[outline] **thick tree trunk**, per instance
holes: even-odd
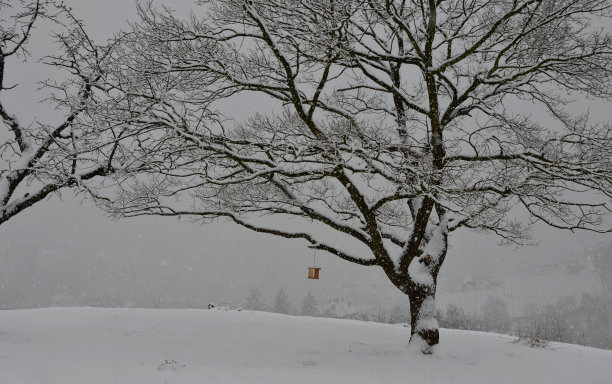
[[[434,348],[439,342],[439,328],[435,303],[435,296],[437,285],[437,278],[446,256],[448,245],[448,222],[445,215],[441,215],[438,225],[429,227],[425,238],[420,240],[420,245],[412,255],[406,254],[404,260],[400,260],[399,267],[396,269],[394,264],[382,265],[384,271],[395,286],[408,296],[410,302],[411,322],[411,335],[408,347],[418,349],[425,354],[432,354]]]
[[[411,323],[411,336],[409,344],[419,348],[425,354],[431,354],[433,351],[433,347],[439,343],[439,329],[435,304],[435,293],[436,283],[432,285],[423,285],[411,284],[408,295],[410,301]]]

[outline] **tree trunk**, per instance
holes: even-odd
[[[411,323],[411,336],[409,345],[415,345],[415,347],[420,348],[421,352],[425,354],[431,354],[433,351],[433,347],[439,343],[439,329],[435,304],[435,294],[436,284],[428,285],[419,285],[414,283],[410,285],[408,296],[410,301]]]
[[[408,274],[404,275],[394,274],[391,269],[386,270],[392,283],[408,297],[410,303],[411,323],[411,335],[409,343],[410,348],[418,348],[424,354],[433,354],[433,347],[439,343],[439,328],[435,303],[435,296],[437,285],[437,276],[446,254],[446,242],[437,254],[436,264],[431,263],[432,257],[415,258],[410,265]],[[442,240],[446,240],[445,236]]]
[[[415,285],[411,290],[409,295],[411,318],[411,333],[410,344],[416,344],[424,354],[431,354],[433,351],[433,347],[439,343],[439,333],[437,317],[435,305],[435,285],[431,286],[423,286]]]

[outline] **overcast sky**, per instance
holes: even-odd
[[[309,290],[322,302],[337,297],[345,297],[360,305],[372,306],[378,303],[384,306],[408,302],[375,267],[361,267],[337,260],[333,256],[320,254],[316,262],[322,266],[321,281],[306,280],[306,267],[312,263],[312,252],[300,241],[281,240],[251,233],[224,222],[205,225],[168,218],[146,218],[112,221],[87,201],[82,202],[66,190],[62,199],[54,197],[31,208],[0,227],[0,307],[27,307],[63,305],[150,306],[159,301],[162,306],[179,307],[202,306],[211,301],[241,305],[252,288],[260,288],[269,303],[280,288],[284,288],[296,306]],[[501,278],[555,263],[572,263],[582,256],[586,250],[611,238],[585,233],[574,234],[537,227],[534,234],[540,246],[515,249],[497,246],[495,237],[461,231],[450,238],[451,247],[440,277],[440,290],[448,289],[461,280]],[[5,102],[17,110],[21,121],[58,119],[50,107],[40,104],[34,81],[51,75],[35,61],[52,48],[42,27],[32,41],[32,56],[29,65],[8,62],[7,82],[21,85]],[[76,15],[85,21],[88,30],[99,42],[126,25],[126,20],[135,18],[135,2],[123,0],[69,0]],[[175,0],[170,3],[184,15],[192,6],[192,0]],[[608,110],[595,112],[609,120],[611,116]]]

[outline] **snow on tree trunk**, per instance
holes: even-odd
[[[407,285],[407,294],[410,300],[411,322],[411,336],[409,345],[419,349],[425,354],[433,354],[433,347],[439,343],[439,327],[435,302],[435,295],[437,284],[437,276],[447,251],[448,231],[447,217],[443,215],[439,224],[428,229],[428,236],[429,240],[423,248],[420,256],[413,259],[408,268],[409,281]]]
[[[422,286],[417,286],[414,292],[409,295],[410,302],[411,322],[411,334],[409,346],[420,349],[421,353],[430,354],[433,352],[433,347],[439,343],[439,327],[436,315],[435,300],[435,285],[426,287]]]

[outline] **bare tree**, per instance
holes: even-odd
[[[30,0],[10,1],[0,0],[0,225],[29,207],[65,187],[73,187],[89,193],[88,182],[95,181],[96,176],[104,176],[113,171],[113,157],[119,157],[118,139],[122,135],[116,126],[92,125],[88,123],[87,111],[96,98],[95,93],[100,90],[110,47],[103,48],[95,44],[86,33],[83,25],[64,4],[51,0]],[[65,115],[59,123],[49,123],[38,120],[36,112],[21,121],[6,105],[5,101],[16,98],[13,91],[17,84],[10,70],[26,60],[30,54],[28,46],[36,27],[51,23],[55,30],[63,31],[53,35],[57,45],[56,54],[43,58],[43,62],[58,70],[58,81],[40,81],[48,101]]]
[[[123,172],[121,190],[110,210],[118,215],[188,215],[208,221],[223,217],[254,231],[282,237],[305,240],[310,248],[326,251],[354,264],[381,267],[392,283],[410,298],[411,342],[427,354],[440,341],[434,301],[437,277],[447,253],[449,234],[461,228],[494,233],[506,244],[529,244],[529,228],[538,221],[561,229],[609,232],[603,221],[610,208],[612,193],[612,131],[609,124],[593,121],[585,114],[573,115],[571,94],[609,100],[612,51],[610,35],[590,25],[610,16],[611,4],[605,0],[449,0],[445,1],[367,0],[203,0],[200,15],[181,20],[169,10],[140,5],[140,20],[122,37],[110,79],[116,90],[113,113],[98,119],[126,123],[142,145],[137,155],[151,166],[131,175]],[[249,95],[270,100],[271,112],[257,112],[245,119],[227,119],[248,105]],[[355,241],[352,249],[341,248],[321,237],[316,225]],[[287,217],[301,224],[300,230],[291,230]],[[536,110],[542,118],[531,117]]]

